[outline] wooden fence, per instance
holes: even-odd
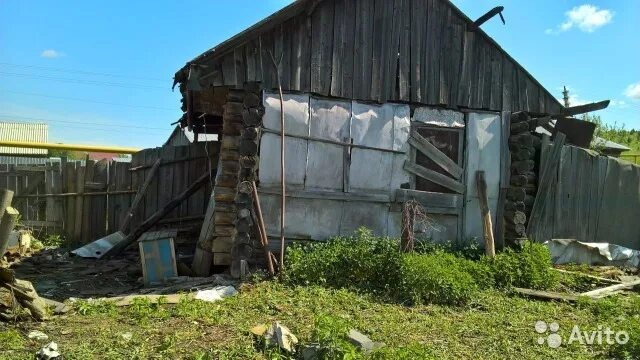
[[[640,153],[639,153],[633,152],[635,153],[628,153],[622,154],[618,157],[621,159],[640,165]]]
[[[131,162],[101,160],[71,161],[64,159],[49,159],[43,164],[28,165],[0,164],[0,187],[15,191],[13,205],[20,212],[22,224],[47,233],[63,234],[71,245],[84,244],[119,230],[135,194],[144,181],[155,161],[161,158],[161,164],[132,219],[130,228],[134,228],[185,189],[206,171],[215,174],[219,149],[218,143],[208,143],[206,150],[204,143],[185,146],[167,146],[143,150],[133,155]],[[208,182],[205,187],[200,189],[170,214],[162,220],[160,226],[169,227],[201,222],[210,197],[211,186]]]
[[[554,161],[549,177],[540,181],[551,183],[545,186],[541,183],[539,188],[545,188],[542,194],[539,189],[531,218],[537,220],[529,224],[529,235],[538,241],[544,241],[554,238],[571,238],[587,242],[602,242],[613,243],[640,250],[640,167],[619,159],[597,155],[587,150],[571,146],[563,146],[555,160],[543,157],[543,166],[545,161]],[[540,199],[545,199],[543,204],[537,204]]]

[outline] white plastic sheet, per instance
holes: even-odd
[[[550,241],[545,242],[551,253],[553,263],[558,265],[570,263],[592,265],[615,266],[626,268],[638,268],[640,264],[640,251],[609,243],[587,243],[578,241],[574,239],[553,239]]]

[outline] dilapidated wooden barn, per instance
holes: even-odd
[[[256,181],[268,239],[280,237],[280,98],[277,92],[279,82],[284,93],[287,204],[285,237],[289,241],[321,240],[339,234],[351,234],[358,226],[366,226],[383,235],[399,236],[401,231],[401,204],[416,199],[428,211],[433,225],[423,231],[434,240],[482,238],[483,230],[475,173],[484,170],[489,203],[499,247],[504,243],[504,233],[519,237],[524,224],[504,224],[502,213],[509,194],[511,170],[524,177],[523,193],[511,199],[532,208],[534,197],[524,190],[528,177],[535,180],[534,144],[527,140],[510,140],[511,113],[520,112],[517,119],[525,121],[526,132],[550,120],[534,118],[565,111],[559,102],[477,25],[447,0],[299,0],[190,61],[174,75],[183,97],[182,125],[197,133],[220,134],[220,151],[214,190],[201,235],[195,267],[207,272],[210,265],[230,265],[236,273],[243,259],[250,264],[262,256],[255,216],[251,213],[251,181]],[[510,159],[510,141],[519,158]]]

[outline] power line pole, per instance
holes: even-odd
[[[564,106],[566,107],[570,107],[569,98],[569,92],[566,88],[566,86],[563,86],[563,90],[564,89],[562,93],[563,94]]]

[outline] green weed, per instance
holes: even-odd
[[[482,259],[491,266],[495,281],[495,285],[500,288],[519,287],[535,289],[548,289],[557,285],[559,280],[559,274],[551,269],[552,265],[551,258],[548,248],[542,244],[526,241],[520,251],[509,249],[496,255],[495,259]]]
[[[85,316],[102,314],[103,315],[115,316],[117,313],[117,306],[112,302],[108,301],[79,299],[74,303],[74,307],[76,311],[80,314]]]
[[[465,305],[479,288],[474,278],[466,269],[471,266],[467,264],[468,260],[443,252],[436,252],[431,254],[422,255],[418,254],[409,254],[404,257],[403,286],[406,294],[415,304],[427,303],[457,305]]]
[[[0,354],[4,350],[19,350],[23,348],[25,344],[25,340],[21,334],[18,331],[11,329],[4,331],[0,331],[0,343],[2,346],[0,349]]]

